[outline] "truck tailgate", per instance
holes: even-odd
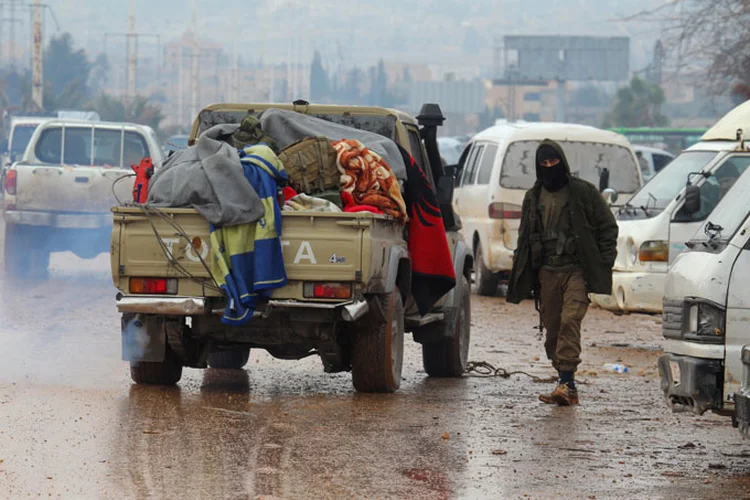
[[[112,270],[115,283],[121,290],[126,290],[128,277],[184,277],[184,272],[188,271],[193,278],[179,280],[178,295],[197,295],[217,296],[218,292],[196,287],[196,280],[210,278],[210,272],[201,261],[201,256],[209,266],[210,239],[208,222],[193,209],[164,209],[157,212],[128,207],[116,207],[112,240]],[[291,284],[274,292],[274,298],[294,298],[299,296],[299,283],[305,281],[355,281],[361,278],[364,232],[370,228],[374,218],[385,218],[370,214],[316,213],[283,213],[281,240],[286,271]],[[170,263],[164,252],[169,251],[175,262]]]
[[[18,164],[14,167],[17,177],[17,185],[15,203],[16,210],[22,210],[56,212],[76,212],[99,213],[108,212],[112,206],[118,203],[113,191],[113,183],[119,178],[133,172],[118,168],[70,166],[41,166]],[[132,199],[133,179],[124,179],[115,185],[115,192],[121,201],[128,201]]]

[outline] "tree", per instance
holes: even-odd
[[[322,64],[322,59],[320,53],[316,50],[314,54],[310,72],[310,91],[312,102],[323,102],[330,97],[330,88],[328,75]]]
[[[44,107],[49,110],[65,108],[80,108],[91,96],[91,89],[87,86],[92,67],[84,49],[74,50],[72,36],[68,33],[64,33],[51,39],[44,53],[44,62],[43,67],[45,84]]]
[[[371,68],[371,81],[370,100],[371,104],[377,106],[389,107],[393,104],[388,92],[387,79],[387,75],[385,69],[384,61],[381,59],[376,68]]]
[[[110,65],[107,55],[101,52],[97,57],[92,64],[88,82],[88,84],[93,92],[99,92],[109,83]]]
[[[738,86],[750,85],[750,32],[747,28],[750,18],[750,2],[746,0],[673,0],[651,10],[638,13],[625,19],[660,23],[663,43],[669,65],[677,72],[696,72],[696,83],[707,90],[713,95],[729,95],[736,92]]]
[[[614,105],[605,119],[604,128],[619,126],[624,127],[632,127],[643,126],[647,127],[664,126],[668,124],[667,118],[661,114],[660,109],[665,100],[664,91],[658,86],[647,82],[637,77],[633,77],[629,86],[619,89],[615,97]]]

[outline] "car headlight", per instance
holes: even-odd
[[[669,250],[668,242],[661,240],[656,240],[652,241],[647,241],[642,244],[640,248],[638,257],[641,262],[668,262]]]
[[[725,313],[723,309],[708,303],[698,303],[690,306],[688,321],[688,326],[689,332],[701,336],[720,337],[724,335],[724,330]]]

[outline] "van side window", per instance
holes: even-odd
[[[466,185],[473,184],[475,180],[475,175],[477,166],[480,160],[482,153],[484,149],[484,144],[480,144],[474,146],[472,153],[471,153],[465,169],[465,173],[462,180],[462,185]]]
[[[486,145],[486,147],[479,166],[476,184],[485,185],[489,183],[498,149],[497,145],[493,144]]]
[[[712,173],[700,187],[700,191],[701,207],[699,211],[693,214],[686,214],[682,208],[675,216],[674,220],[680,222],[688,222],[701,221],[707,218],[716,206],[729,191],[738,178],[743,174],[750,164],[750,156],[732,156],[725,161],[721,166]]]
[[[456,167],[454,185],[456,187],[460,186],[461,184],[467,163],[470,151],[472,150],[472,144],[468,144],[464,149],[461,154],[458,163]]]

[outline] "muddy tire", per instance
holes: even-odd
[[[131,362],[131,378],[136,384],[159,385],[167,386],[176,384],[181,378],[182,372],[182,363],[174,352],[167,346],[165,346],[165,359],[161,362]]]
[[[484,296],[492,296],[496,295],[499,286],[500,278],[498,274],[492,272],[486,268],[483,262],[483,254],[481,244],[478,244],[475,252],[474,261],[475,273],[474,284],[474,288],[477,294]]]
[[[392,293],[378,296],[378,300],[383,312],[384,319],[376,319],[374,314],[364,322],[365,326],[354,334],[352,349],[352,378],[355,389],[360,392],[379,393],[391,393],[396,391],[400,386],[403,362],[404,340],[404,309],[400,292],[396,286]]]
[[[445,324],[444,328],[451,329],[453,334],[452,338],[437,342],[423,343],[422,348],[423,366],[427,374],[432,377],[461,377],[467,367],[470,339],[471,317],[471,294],[468,280],[462,276],[460,299],[455,315],[451,324]]]
[[[230,350],[219,350],[211,353],[208,358],[208,364],[211,368],[222,369],[231,369],[238,370],[243,368],[248,363],[250,352],[250,347]]]

